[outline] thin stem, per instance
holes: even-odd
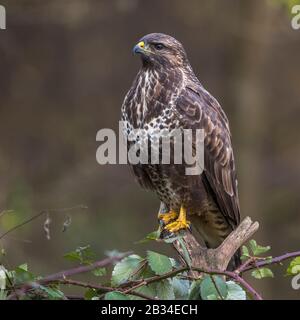
[[[262,267],[275,264],[280,263],[291,258],[293,258],[299,256],[300,256],[300,251],[297,251],[293,252],[287,253],[277,257],[273,258],[269,260],[256,262],[254,267],[250,265],[245,268],[240,272],[245,272],[253,269],[257,267],[261,268]]]
[[[52,280],[45,282],[43,282],[43,285],[51,284],[52,283],[56,283],[64,285],[71,285],[78,286],[86,288],[94,289],[103,291],[108,292],[115,290],[113,288],[100,285],[96,284],[92,284],[87,282],[85,282],[69,279],[59,279],[57,280]],[[40,282],[39,284],[41,284]]]
[[[97,268],[106,266],[114,263],[118,261],[131,254],[131,252],[127,252],[115,257],[111,257],[95,262],[90,265],[81,266],[74,268],[66,270],[47,276],[40,280],[33,283],[39,285],[47,285],[47,284],[59,281],[64,280],[68,277],[79,274],[89,272]],[[13,292],[7,299],[14,299],[18,296],[19,292],[23,294],[32,288],[32,282],[30,283],[24,283],[20,288],[16,290],[16,289],[11,283],[11,287]]]
[[[75,268],[69,269],[44,277],[40,282],[44,282],[52,281],[60,279],[62,279],[75,275],[92,271],[93,270],[100,267],[104,267],[108,265],[112,264],[118,261],[131,254],[133,252],[127,252],[125,253],[119,255],[119,256],[107,258],[93,263],[89,265],[80,266]]]
[[[13,227],[7,231],[2,234],[1,233],[0,240],[4,238],[5,236],[19,228],[20,228],[25,225],[36,219],[41,216],[45,214],[46,213],[48,212],[46,211],[42,210],[44,211],[42,211],[28,219],[21,223]]]
[[[210,275],[210,277],[218,294],[221,300],[225,300],[224,299],[219,289],[219,287],[218,287],[216,282],[213,276],[214,275]]]
[[[80,205],[72,207],[57,209],[48,209],[40,211],[40,212],[19,224],[13,227],[7,231],[0,235],[0,240],[2,239],[8,234],[20,228],[36,219],[45,214],[49,213],[60,212],[64,212],[77,209],[87,209],[87,207],[83,205]]]
[[[252,265],[255,261],[256,259],[253,257],[251,257],[248,259],[237,268],[234,272],[238,274],[239,274],[245,271],[248,266]]]
[[[0,212],[0,218],[4,216],[6,214],[12,213],[15,211],[13,210],[2,210],[4,211]]]
[[[235,280],[238,283],[246,290],[253,299],[258,300],[262,300],[262,298],[259,293],[257,293],[253,287],[237,274],[235,272],[227,271],[223,271],[211,269],[206,269],[195,267],[182,267],[164,274],[160,276],[155,276],[147,278],[142,280],[130,281],[122,285],[122,287],[126,287],[139,284],[142,283],[147,285],[151,283],[157,282],[165,279],[174,277],[178,274],[187,271],[191,270],[199,272],[213,275],[214,274],[220,275],[224,275]]]

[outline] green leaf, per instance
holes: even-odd
[[[253,254],[254,254],[254,253],[256,249],[257,245],[256,241],[252,239],[252,240],[249,241],[250,248]]]
[[[144,264],[144,268],[141,268],[139,274],[139,278],[142,279],[148,278],[152,277],[156,275],[150,267],[147,262],[148,261],[143,261],[145,265]]]
[[[246,293],[242,287],[237,284],[233,281],[228,281],[226,282],[228,293],[226,300],[246,300]]]
[[[141,264],[139,266],[139,271],[136,277],[134,278],[143,279],[153,277],[156,275],[145,260],[142,260]],[[157,284],[155,283],[150,283],[152,284],[145,285],[138,288],[133,291],[138,292],[146,295],[153,298],[157,296]],[[130,296],[130,300],[143,300],[143,298],[137,296],[131,295]],[[143,263],[144,267],[142,269],[141,267]]]
[[[188,299],[189,295],[189,290],[190,282],[189,280],[181,279],[177,278],[179,277],[174,277],[171,281],[173,287],[175,298],[176,299],[184,300]]]
[[[18,269],[21,270],[28,272],[26,271],[28,271],[28,267],[27,263],[25,263],[20,265],[19,264]]]
[[[154,283],[152,284],[146,285],[138,288],[134,290],[135,292],[143,294],[152,298],[153,298],[157,295],[156,292],[156,284]],[[131,295],[130,296],[130,300],[145,300],[142,298],[137,296]]]
[[[147,254],[147,260],[151,269],[156,273],[154,274],[161,275],[171,271],[172,269],[172,264],[170,260],[167,256],[163,255],[157,253],[152,251],[148,251]]]
[[[272,256],[267,256],[269,257],[265,257],[264,260],[266,262],[271,263],[273,258]]]
[[[249,258],[250,258],[249,252],[248,248],[244,245],[242,247],[242,251],[241,260],[245,260]]]
[[[69,260],[78,262],[79,260],[80,264],[90,264],[94,261],[95,255],[93,251],[91,250],[90,245],[86,245],[88,246],[80,247],[79,247],[75,250],[65,254],[64,257]]]
[[[173,258],[169,258],[171,262],[173,268],[179,268],[181,265],[178,261]]]
[[[191,263],[191,259],[188,251],[186,247],[184,242],[183,242],[182,238],[178,238],[177,240],[180,245],[182,249],[183,256],[185,261],[188,265],[190,268],[192,261]]]
[[[249,244],[250,244],[251,251],[252,251],[254,256],[257,256],[262,254],[270,250],[272,248],[269,246],[264,246],[266,247],[258,245],[255,240],[251,239],[253,240],[250,240]]]
[[[206,300],[218,300],[218,296],[215,295],[215,294],[211,294],[207,296]]]
[[[174,290],[173,289],[170,279],[166,279],[157,283],[156,287],[157,293],[158,298],[164,300],[174,300],[175,298]]]
[[[300,273],[300,256],[299,256],[295,258],[290,262],[290,263],[287,269],[287,275],[295,275],[299,273]]]
[[[40,285],[39,288],[46,292],[50,300],[59,300],[63,298],[64,298],[64,293],[60,291],[60,290],[56,288],[48,287]]]
[[[200,290],[201,282],[203,281],[199,280],[194,280],[196,281],[193,281],[190,287],[189,294],[189,300],[201,300]]]
[[[25,282],[29,282],[35,280],[35,276],[30,272],[29,273],[27,264],[23,264],[19,266],[14,270],[13,277],[15,281],[15,284],[20,284]]]
[[[219,300],[226,299],[227,293],[227,287],[226,283],[221,277],[217,276],[205,276],[202,281],[200,286],[200,290],[201,298],[204,300],[214,300],[218,299]]]
[[[92,273],[96,276],[98,277],[106,275],[106,269],[104,268],[97,268],[93,270],[92,269]]]
[[[6,300],[7,296],[7,291],[5,290],[0,289],[0,300]]]
[[[4,266],[0,265],[0,290],[4,290],[6,287],[6,285],[7,271]]]
[[[84,295],[84,299],[87,300],[92,300],[93,298],[98,296],[98,294],[96,290],[95,289],[91,289],[91,288],[87,290],[86,291]]]
[[[155,231],[154,231],[150,233],[143,239],[137,242],[138,243],[145,243],[150,241],[154,241],[152,240],[156,241],[159,237],[159,231],[157,230]]]
[[[269,251],[271,248],[270,246],[263,246],[257,245],[255,252],[255,255],[260,255]]]
[[[274,275],[272,271],[270,270],[272,269],[266,268],[258,268],[260,269],[253,270],[251,274],[254,278],[259,279],[265,278],[268,277],[274,277]]]
[[[112,286],[117,286],[125,282],[130,279],[130,278],[138,268],[139,267],[142,260],[141,256],[135,255],[129,255],[131,256],[126,257],[116,264],[113,270],[111,282],[112,282]]]
[[[126,295],[118,291],[114,291],[106,293],[104,299],[107,300],[129,300],[129,297]]]

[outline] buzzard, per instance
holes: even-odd
[[[185,164],[150,164],[136,164],[132,165],[133,172],[142,186],[155,192],[160,199],[164,214],[160,213],[157,218],[162,221],[165,230],[171,233],[176,233],[192,225],[204,241],[208,248],[216,248],[236,228],[240,220],[240,213],[235,165],[228,119],[217,100],[203,87],[195,75],[189,62],[182,44],[171,36],[159,33],[152,33],[143,37],[133,49],[134,53],[141,56],[142,66],[124,100],[122,107],[122,120],[126,125],[123,132],[127,138],[134,129],[145,129],[150,140],[157,134],[157,130],[190,129],[204,129],[204,169],[200,175],[186,175]],[[237,252],[233,263],[237,264],[240,258]]]

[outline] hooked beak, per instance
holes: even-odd
[[[140,53],[144,53],[145,51],[145,45],[144,41],[140,41],[139,43],[134,46],[133,51],[134,54]]]

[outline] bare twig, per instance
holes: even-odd
[[[114,257],[110,257],[93,263],[89,265],[85,265],[70,269],[65,270],[45,277],[40,281],[42,283],[66,278],[79,274],[89,272],[97,268],[104,267],[108,265],[110,265],[118,261],[119,261],[133,252],[127,252]]]
[[[258,300],[262,300],[261,295],[245,280],[239,275],[242,273],[257,268],[257,265],[249,265],[243,270],[238,270],[232,271],[202,268],[191,266],[192,267],[186,266],[176,269],[164,274],[138,280],[131,280],[117,287],[108,287],[96,284],[92,284],[69,279],[65,277],[92,270],[90,266],[82,266],[64,271],[46,277],[36,282],[40,285],[47,285],[55,283],[70,285],[74,285],[101,290],[105,292],[118,291],[128,294],[137,296],[144,299],[158,299],[155,297],[150,297],[135,290],[141,287],[170,278],[172,278],[184,272],[192,270],[199,274],[222,275],[232,279],[242,287],[252,299]],[[267,261],[258,262],[258,267],[280,263],[290,258],[295,257],[300,255],[300,251],[296,251],[279,256]],[[21,293],[23,294],[32,289],[32,283],[23,285],[20,289],[16,290],[14,294],[12,294],[7,298],[12,299],[17,298],[17,294]],[[93,264],[94,268],[112,263],[114,259],[118,260],[131,253],[127,253],[122,256],[115,258],[108,258]],[[191,280],[196,280],[200,277],[195,277],[187,276]]]
[[[258,268],[264,267],[270,265],[281,263],[286,260],[296,257],[300,256],[300,251],[294,251],[296,252],[292,252],[284,254],[280,256],[274,257],[274,258],[263,261],[259,261],[255,262],[255,266],[251,266],[251,264],[246,266],[241,271],[240,269],[240,273],[242,273],[253,269],[256,267],[260,267]]]
[[[209,249],[200,245],[198,241],[190,231],[186,230],[182,236],[180,241],[177,240],[173,241],[173,245],[181,258],[186,261],[186,254],[183,249],[181,242],[183,242],[184,246],[187,251],[189,256],[190,264],[191,265],[206,269],[213,268],[222,271],[226,270],[229,263],[235,253],[257,230],[259,226],[258,222],[254,222],[247,216],[240,224],[223,242],[220,246],[214,249]]]
[[[251,257],[249,258],[238,267],[238,268],[234,271],[238,274],[242,273],[248,266],[253,264],[255,262],[255,258],[253,257]]]
[[[70,285],[99,290],[103,292],[108,293],[106,292],[118,291],[118,288],[116,288],[108,287],[96,284],[93,284],[85,282],[69,279],[59,279],[57,280],[53,280],[43,281],[43,283],[39,282],[35,282],[29,283],[25,286],[23,286],[20,290],[20,296],[24,295],[25,293],[29,291],[34,290],[40,286],[41,285],[49,285],[53,284]],[[139,297],[143,299],[150,300],[156,300],[156,298],[155,297],[151,297],[139,292],[134,291],[134,287],[132,290],[128,290],[128,294]],[[8,300],[13,300],[17,296],[13,295],[8,296]],[[84,297],[80,298],[84,300]],[[66,297],[67,299],[70,297]]]
[[[66,295],[66,298],[69,300],[84,300],[84,296],[80,295]]]
[[[18,287],[14,287],[12,282],[10,285],[12,292],[7,299],[17,299],[28,292],[37,288],[42,285],[47,286],[52,284],[71,285],[98,290],[105,293],[109,292],[116,291],[146,299],[154,300],[158,298],[148,296],[136,290],[144,286],[177,276],[185,272],[189,280],[196,280],[202,277],[203,274],[224,276],[233,280],[243,288],[252,299],[258,300],[262,300],[261,295],[245,280],[241,276],[244,272],[269,265],[280,263],[288,259],[295,257],[300,256],[300,251],[288,253],[271,259],[263,260],[265,258],[251,257],[247,260],[238,268],[234,271],[228,271],[227,268],[229,262],[236,251],[255,233],[259,226],[257,222],[253,222],[248,216],[241,223],[223,242],[218,248],[214,249],[203,248],[189,230],[179,239],[172,242],[183,261],[191,260],[180,267],[162,275],[156,275],[148,278],[128,281],[116,287],[111,287],[74,280],[69,278],[75,275],[91,271],[97,268],[106,266],[116,262],[131,254],[131,252],[124,253],[116,257],[110,257],[89,265],[83,265],[56,273],[47,276],[37,281],[23,284]],[[9,233],[39,217],[50,210],[45,210],[9,230],[0,236],[0,240]],[[54,210],[49,211],[66,211],[81,207],[79,206],[76,207]],[[147,265],[144,261],[136,272],[137,274]],[[223,298],[212,276],[212,279],[221,299]]]
[[[13,227],[4,233],[0,235],[0,240],[4,238],[5,236],[14,231],[17,229],[18,229],[34,220],[43,215],[47,213],[47,211],[43,211],[45,210],[42,211],[28,219],[21,223]]]
[[[166,279],[174,277],[178,274],[179,274],[186,271],[192,270],[197,272],[198,273],[202,273],[214,275],[215,274],[220,275],[224,275],[235,280],[238,283],[246,290],[253,299],[258,300],[262,300],[262,298],[259,293],[256,292],[254,288],[236,273],[231,271],[222,271],[214,269],[206,269],[195,267],[191,266],[193,267],[183,267],[169,272],[160,276],[155,276],[141,280],[131,281],[122,285],[125,287],[129,285],[129,286],[136,285],[140,283],[146,284],[146,285]],[[199,277],[195,277],[194,279],[199,279]]]
[[[115,289],[112,288],[96,284],[92,284],[87,282],[85,282],[69,279],[59,279],[57,280],[53,280],[43,281],[43,283],[39,283],[38,285],[44,284],[42,285],[47,285],[55,283],[59,284],[68,285],[80,286],[81,287],[93,289],[100,290],[104,292],[109,292]]]
[[[4,216],[6,214],[12,213],[15,211],[13,210],[4,210],[0,212],[0,218]]]
[[[68,277],[83,273],[89,272],[95,269],[100,267],[104,267],[112,264],[118,261],[131,254],[131,252],[127,252],[114,257],[110,257],[93,263],[93,264],[81,266],[74,268],[58,272],[45,277],[38,281],[34,282],[37,285],[46,285],[50,283],[57,282],[64,280]],[[32,282],[30,283],[24,283],[21,287],[17,289],[13,286],[11,286],[14,292],[7,299],[14,299],[18,296],[19,292],[21,295],[28,291],[32,289]],[[72,279],[68,281],[73,281]]]
[[[2,239],[8,234],[20,228],[36,219],[45,214],[49,213],[60,212],[64,212],[77,209],[87,209],[87,207],[83,205],[80,205],[72,207],[57,209],[48,209],[40,211],[40,212],[19,224],[13,227],[1,235],[0,236],[0,240]]]

